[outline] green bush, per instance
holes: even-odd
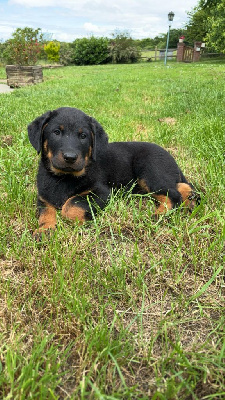
[[[0,63],[4,65],[6,62],[5,55],[4,53],[7,47],[7,43],[5,42],[0,42]]]
[[[59,55],[60,63],[66,66],[66,65],[70,65],[74,62],[73,57],[73,48],[71,43],[63,42],[60,43],[60,48]]]
[[[44,45],[44,50],[47,55],[48,60],[51,62],[57,62],[59,61],[60,43],[56,41],[51,41]]]
[[[77,39],[73,42],[74,52],[74,57],[73,57],[75,65],[94,65],[103,63],[107,61],[108,57],[108,39],[103,37],[99,38],[91,36],[93,37],[87,38]]]
[[[134,63],[139,61],[141,56],[141,51],[135,42],[126,31],[123,33],[118,33],[114,35],[113,34],[113,39],[111,40],[110,47],[110,52],[109,50],[110,57],[113,63]]]

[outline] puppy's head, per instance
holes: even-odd
[[[104,150],[108,142],[107,136],[100,124],[95,119],[90,117],[80,110],[68,107],[63,107],[53,111],[49,111],[37,118],[28,125],[28,135],[31,143],[38,153],[42,152],[42,157],[46,165],[55,174],[69,173],[79,177],[84,174],[86,166],[92,161],[97,159],[99,154]]]

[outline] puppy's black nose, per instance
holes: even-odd
[[[67,152],[63,154],[64,160],[69,163],[72,163],[76,161],[78,157],[79,156],[75,153],[71,152]]]

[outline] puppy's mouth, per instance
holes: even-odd
[[[84,159],[80,157],[74,162],[67,162],[61,159],[55,158],[55,160],[53,156],[50,163],[50,168],[53,173],[57,175],[66,174],[71,174],[75,176],[81,176],[85,174],[85,172],[88,161],[86,158]]]
[[[56,165],[52,164],[52,167],[55,169],[60,170],[66,173],[66,172],[70,173],[71,172],[78,172],[82,170],[84,168],[75,168],[72,166],[66,166]]]
[[[55,174],[72,174],[76,176],[80,176],[84,174],[85,172],[85,166],[76,166],[66,165],[51,163],[51,167],[50,165],[51,171]]]

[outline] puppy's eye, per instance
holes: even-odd
[[[80,136],[81,139],[85,139],[87,137],[86,133],[82,132]]]
[[[54,132],[55,135],[60,135],[61,133],[62,132],[58,129],[54,130]]]

